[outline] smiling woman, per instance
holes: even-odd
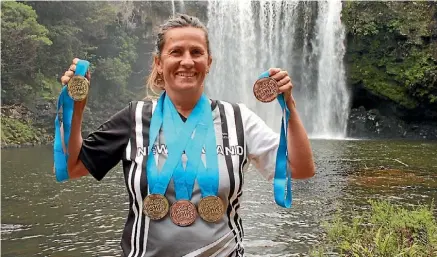
[[[165,43],[154,58],[154,67],[157,71],[158,76],[163,78],[162,80],[166,82],[163,88],[176,106],[183,116],[188,116],[190,111],[193,107],[203,92],[203,84],[212,62],[212,58],[210,54],[206,38],[207,36],[203,28],[187,27],[181,28],[174,28],[165,32],[164,39]],[[193,100],[190,106],[183,106],[177,103],[182,101],[186,103],[186,99],[191,99]],[[183,110],[184,107],[188,108]]]
[[[266,179],[271,180],[278,171],[299,179],[308,178],[314,176],[314,166],[311,149],[306,132],[297,113],[291,91],[293,86],[287,72],[276,68],[270,68],[267,76],[276,81],[278,89],[289,113],[288,126],[285,136],[274,132],[253,112],[244,105],[209,99],[204,94],[204,81],[213,62],[206,28],[197,18],[186,15],[179,15],[163,23],[158,34],[152,72],[148,79],[148,86],[162,91],[158,100],[134,101],[113,116],[85,139],[81,138],[81,123],[86,100],[75,101],[68,148],[68,178],[76,178],[90,174],[100,181],[118,162],[122,161],[125,181],[130,200],[129,213],[122,236],[121,247],[125,256],[238,256],[244,255],[242,218],[239,211],[241,200],[244,174],[251,161]],[[279,149],[288,149],[288,154],[281,157]],[[71,71],[64,75],[71,78]],[[63,83],[69,82],[63,76]],[[90,80],[90,73],[85,76]]]

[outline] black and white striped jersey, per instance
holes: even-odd
[[[253,112],[243,104],[232,104],[227,102],[212,100],[211,105],[215,129],[220,176],[219,183],[219,195],[227,207],[225,215],[219,223],[208,223],[199,218],[189,227],[180,227],[172,223],[168,215],[164,219],[156,221],[150,220],[143,212],[142,208],[144,199],[148,193],[146,170],[147,159],[153,157],[160,169],[167,158],[168,151],[162,131],[149,154],[147,150],[149,143],[149,128],[152,114],[156,105],[156,101],[138,101],[132,102],[125,108],[113,116],[96,131],[89,135],[83,142],[80,158],[89,171],[99,181],[121,160],[123,165],[124,175],[130,202],[130,209],[122,236],[121,245],[125,257],[156,256],[244,256],[243,238],[244,234],[242,218],[239,212],[245,173],[251,161],[264,177],[269,180],[273,179],[276,158],[276,154],[279,142],[279,135],[270,128]],[[176,199],[172,180],[165,194],[171,205]],[[194,187],[191,201],[197,205],[201,197],[201,193],[196,182]]]

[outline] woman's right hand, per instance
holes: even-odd
[[[79,58],[74,58],[72,62],[72,63],[69,68],[64,74],[61,78],[61,84],[63,85],[67,85],[69,81],[74,75],[74,73],[76,69],[76,65],[79,60]],[[91,78],[91,76],[89,70],[88,70],[85,76],[85,78],[87,78],[89,82]]]

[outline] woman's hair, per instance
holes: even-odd
[[[206,40],[208,54],[210,54],[210,48],[209,43],[208,32],[206,27],[197,17],[191,16],[184,14],[178,14],[170,19],[166,21],[159,27],[157,36],[155,44],[155,50],[154,57],[156,56],[160,59],[165,42],[165,33],[169,30],[175,28],[179,28],[190,27],[202,29],[204,31]],[[154,60],[152,60],[152,69],[150,74],[147,79],[147,87],[155,93],[157,92],[154,90],[164,90],[164,83],[162,75],[158,74],[158,71],[156,66]]]

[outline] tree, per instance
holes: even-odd
[[[2,7],[1,18],[2,19],[1,30],[2,35],[1,39],[2,49],[1,53],[2,59],[1,70],[2,74],[1,78],[2,88],[2,102],[7,103],[14,101],[24,101],[26,96],[32,92],[29,91],[32,79],[35,78],[36,68],[37,67],[35,61],[42,46],[47,45],[51,45],[52,41],[48,37],[48,32],[47,28],[37,22],[37,13],[29,6],[21,3],[10,1],[1,3]]]

